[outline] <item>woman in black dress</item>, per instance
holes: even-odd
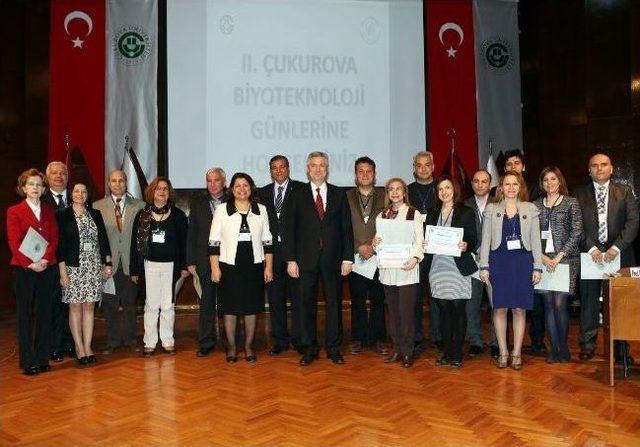
[[[257,358],[252,347],[255,331],[257,314],[264,312],[264,283],[272,281],[273,246],[266,207],[257,203],[258,197],[254,181],[246,173],[237,173],[232,177],[228,192],[229,198],[224,206],[220,206],[215,210],[209,239],[212,281],[218,283],[219,310],[224,316],[225,331],[228,343],[227,354],[227,363],[233,363],[237,361],[235,334],[238,316],[243,316],[245,325],[245,357],[248,362],[255,362]]]

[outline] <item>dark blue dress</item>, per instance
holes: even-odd
[[[503,220],[501,245],[496,249],[490,252],[489,261],[490,280],[492,287],[493,308],[516,308],[533,309],[533,286],[532,282],[533,264],[533,257],[531,252],[526,250],[521,244],[521,249],[513,250],[507,250],[507,240],[515,234],[521,241],[521,236],[519,213],[510,219],[505,213]]]

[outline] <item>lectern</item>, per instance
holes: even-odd
[[[623,277],[613,277],[604,281],[603,290],[605,356],[609,358],[609,385],[614,387],[614,355],[613,344],[614,340],[631,340],[636,341],[640,340],[640,278],[633,276],[633,268],[630,276],[630,268],[620,270]],[[625,378],[628,374],[628,366],[625,361],[624,370]]]

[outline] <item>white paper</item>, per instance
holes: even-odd
[[[198,274],[194,272],[193,277],[193,286],[200,300],[202,297],[202,287],[200,279]]]
[[[433,254],[446,255],[457,257],[461,256],[461,251],[458,245],[462,241],[463,237],[464,229],[456,227],[450,227],[427,225],[425,231],[425,240],[427,241],[427,245],[425,248],[425,253]]]
[[[580,258],[581,266],[580,279],[604,279],[620,270],[620,254],[610,263],[594,263],[589,253],[581,253]]]
[[[354,258],[355,260],[352,266],[352,272],[360,275],[372,280],[378,267],[378,260],[376,255],[371,256],[369,259],[365,259],[361,258],[359,254],[355,252]]]
[[[49,244],[43,236],[30,226],[19,248],[19,251],[34,262],[40,261],[43,257]]]
[[[558,264],[553,272],[548,272],[544,266],[543,269],[541,280],[534,288],[537,290],[541,290],[562,292],[569,293],[570,287],[570,269],[568,264]]]
[[[114,295],[116,294],[115,283],[113,277],[114,276],[111,276],[105,280],[103,284],[103,293]]]
[[[177,300],[177,297],[184,283],[185,279],[184,277],[180,276],[176,282],[175,284],[174,295],[174,300]]]
[[[409,220],[381,219],[376,220],[376,233],[381,239],[381,244],[413,244],[414,238],[414,222]]]
[[[412,244],[381,244],[376,248],[378,261],[378,266],[381,268],[402,268],[403,264],[411,258]]]

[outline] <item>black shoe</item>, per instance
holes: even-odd
[[[414,342],[413,351],[413,355],[415,356],[419,356],[423,351],[423,349],[422,342]]]
[[[145,357],[150,357],[154,354],[155,350],[155,348],[150,348],[144,347],[142,355]]]
[[[444,343],[442,341],[438,340],[439,341],[435,341],[434,344],[436,348],[439,352],[443,352],[444,348]]]
[[[402,357],[400,354],[396,353],[395,353],[390,356],[389,356],[384,359],[384,363],[394,363],[400,361]]]
[[[571,356],[570,351],[566,348],[561,348],[558,354],[557,355],[557,359],[559,363],[567,363],[571,360]]]
[[[279,345],[273,345],[269,350],[269,355],[272,356],[277,356],[283,352],[287,350],[287,348]]]
[[[471,345],[468,353],[469,357],[475,357],[481,354],[483,350],[483,347],[481,346],[475,345]]]
[[[318,354],[309,353],[305,353],[301,358],[299,362],[300,366],[309,366],[315,360],[318,358]]]
[[[444,356],[443,356],[435,362],[436,366],[441,366],[448,365],[453,362],[451,362],[448,357]]]
[[[500,354],[499,347],[497,346],[490,346],[490,354],[492,358],[496,359],[498,358]]]
[[[333,352],[335,353],[328,354],[327,357],[331,362],[335,364],[340,365],[345,363],[344,359],[340,352]]]
[[[76,358],[76,363],[80,366],[86,366],[89,364],[88,361],[88,357],[85,356],[85,357]]]
[[[51,366],[48,364],[44,365],[40,365],[37,367],[39,372],[42,373],[51,371]]]
[[[531,347],[531,351],[532,355],[537,356],[542,356],[548,353],[547,349],[544,343],[545,342],[539,342],[537,343],[532,343]]]
[[[214,346],[207,348],[202,348],[202,347],[196,352],[196,356],[199,357],[204,357],[209,356],[214,350]]]
[[[29,367],[25,368],[24,367],[23,373],[26,375],[30,376],[34,376],[39,374],[39,370],[38,367],[34,366]]]
[[[559,362],[559,359],[557,355],[553,352],[549,352],[546,357],[545,361],[546,363],[551,364]]]
[[[61,352],[57,351],[54,351],[51,355],[50,357],[51,361],[58,362],[62,362],[64,358],[64,356]]]
[[[350,346],[350,354],[355,355],[359,354],[362,352],[363,348],[363,343],[359,341],[354,341]]]
[[[95,354],[94,356],[93,354],[86,357],[87,364],[95,364],[97,360],[96,359]]]
[[[402,357],[402,367],[407,368],[411,367],[413,364],[413,357],[409,355],[406,355]]]
[[[254,354],[249,354],[251,355],[246,355],[245,360],[250,363],[255,363],[257,360],[257,356]]]
[[[454,360],[450,362],[450,366],[454,369],[460,369],[462,366],[462,362],[460,361]]]

